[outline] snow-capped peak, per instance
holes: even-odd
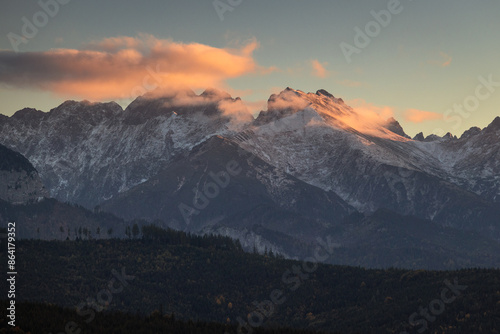
[[[320,124],[340,130],[347,131],[352,133],[389,139],[396,141],[406,141],[411,140],[405,133],[397,121],[390,123],[379,115],[374,112],[365,110],[357,110],[347,105],[343,100],[324,90],[319,90],[315,93],[306,93],[288,87],[283,91],[278,94],[274,94],[269,98],[267,111],[262,111],[259,115],[254,123],[255,126],[259,126],[285,118],[309,110],[308,113],[312,110],[318,115],[321,120],[320,122],[314,122],[314,126]]]

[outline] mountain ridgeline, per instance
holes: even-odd
[[[138,220],[197,234],[218,234],[238,239],[244,249],[263,252],[267,249],[290,258],[305,258],[319,237],[328,236],[339,250],[332,263],[360,265],[369,267],[392,266],[412,268],[444,269],[475,266],[498,267],[500,263],[500,177],[500,117],[484,129],[472,128],[458,138],[452,135],[409,138],[396,120],[366,119],[363,114],[323,89],[311,94],[289,88],[269,98],[267,109],[254,118],[246,113],[240,99],[218,90],[208,90],[199,95],[191,91],[180,91],[159,95],[154,92],[138,98],[124,110],[116,103],[97,103],[68,101],[47,113],[32,109],[24,109],[9,117],[0,118],[0,143],[20,153],[33,163],[50,195],[58,201],[75,203],[94,212],[85,214],[93,219],[66,223],[37,218],[37,222],[25,211],[41,209],[22,209],[7,199],[4,211],[31,222],[25,230],[25,237],[40,237],[34,226],[48,222],[50,231],[42,238],[73,239],[76,233],[57,233],[58,229],[73,231],[89,222],[88,230],[126,229],[117,222]],[[108,211],[110,221],[92,216]]]

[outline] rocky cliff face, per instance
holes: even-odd
[[[115,103],[97,103],[68,101],[47,113],[31,109],[24,109],[9,118],[0,119],[0,141],[10,148],[21,152],[32,162],[39,172],[51,196],[65,202],[74,202],[91,209],[101,202],[144,182],[156,174],[169,163],[174,156],[188,152],[192,147],[206,140],[214,134],[222,134],[226,129],[225,125],[231,120],[217,107],[222,100],[229,104],[235,101],[220,92],[211,90],[199,95],[189,92],[181,92],[160,98],[140,97],[125,110]]]
[[[175,228],[193,232],[207,231],[218,224],[234,228],[251,228],[255,225],[262,225],[275,231],[309,241],[313,241],[317,235],[334,226],[355,210],[332,192],[326,192],[302,181],[242,150],[233,142],[220,137],[213,137],[204,143],[196,146],[188,156],[178,159],[152,179],[102,204],[101,209],[118,215],[126,219],[141,217],[153,221],[158,219]]]
[[[239,144],[265,161],[308,183],[337,194],[348,203],[360,211],[367,213],[386,208],[404,215],[411,215],[435,221],[441,225],[480,230],[486,234],[492,232],[500,238],[500,228],[497,217],[500,213],[497,201],[500,188],[498,175],[500,163],[500,135],[495,122],[469,139],[458,139],[449,136],[426,142],[421,142],[408,139],[400,128],[396,133],[387,129],[387,121],[366,120],[354,109],[346,105],[343,101],[321,91],[315,94],[288,89],[269,99],[268,111],[263,112],[247,130],[247,136]]]

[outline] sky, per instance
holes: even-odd
[[[102,1],[88,0],[1,0],[0,25],[0,113],[8,116],[25,107],[49,111],[66,100],[117,101],[124,107],[137,96],[160,87],[167,89],[188,87],[199,93],[210,87],[219,88],[242,98],[254,113],[266,108],[266,102],[270,95],[289,87],[307,92],[325,89],[353,106],[392,114],[412,137],[418,132],[442,134],[449,132],[459,136],[472,126],[486,127],[500,112],[500,19],[500,2],[496,0],[356,0],[350,1],[328,0],[197,0]]]

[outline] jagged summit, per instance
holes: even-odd
[[[45,114],[43,111],[32,108],[23,108],[15,113],[12,117],[13,119],[22,120],[27,120],[35,118],[37,119],[41,118]]]
[[[448,140],[456,140],[457,138],[458,137],[454,135],[450,132],[446,133],[442,138]]]
[[[163,90],[155,90],[137,98],[125,109],[126,121],[129,124],[140,124],[145,122],[154,117],[163,116],[169,117],[173,115],[190,116],[200,113],[209,117],[223,117],[224,113],[219,106],[221,102],[225,101],[232,102],[237,101],[226,92],[214,88],[210,88],[198,95],[190,89],[172,90],[167,91]]]
[[[290,87],[286,87],[284,91],[282,92],[294,92],[300,95],[300,94],[304,94],[304,92],[300,90],[295,89]]]
[[[465,131],[460,138],[461,139],[468,139],[472,137],[477,135],[477,134],[481,133],[481,129],[478,127],[471,127],[470,129]]]
[[[486,132],[489,133],[495,132],[499,130],[500,130],[500,117],[497,116],[485,129]]]
[[[332,98],[334,98],[334,96],[327,91],[323,89],[321,89],[317,91],[316,94],[317,95],[322,95]]]
[[[384,126],[387,129],[401,136],[406,138],[411,139],[405,132],[403,128],[397,120],[392,117],[390,117]]]
[[[49,113],[57,114],[71,112],[69,113],[86,112],[96,113],[103,112],[122,112],[123,110],[121,106],[117,103],[113,101],[109,102],[92,102],[87,100],[77,101],[71,100],[67,100],[55,108],[51,109]]]
[[[254,125],[258,126],[284,118],[305,109],[311,103],[304,99],[305,93],[288,87],[278,94],[272,94],[267,101],[267,110],[261,111],[255,120]]]
[[[446,133],[445,135],[441,136],[434,134],[430,134],[427,136],[425,138],[423,132],[421,132],[416,135],[413,138],[414,141],[423,142],[447,141],[450,140],[457,140],[458,138],[450,132]]]
[[[334,95],[323,89],[319,90],[315,93],[308,93],[288,87],[278,94],[274,94],[269,98],[268,103],[267,110],[261,112],[253,124],[256,126],[260,126],[290,117],[298,118],[302,119],[302,127],[313,124],[336,128],[345,131],[372,136],[387,138],[397,141],[412,140],[404,131],[400,124],[393,118],[388,120],[384,120],[380,117],[373,114],[365,115],[364,110],[350,107],[340,98],[336,98]],[[298,123],[296,120],[291,123]]]
[[[431,134],[426,137],[425,137],[424,141],[426,142],[430,142],[437,141],[441,140],[442,138],[435,134]]]
[[[200,94],[200,96],[210,100],[217,100],[232,99],[232,97],[229,93],[213,88],[209,88],[204,91],[204,92]]]
[[[415,136],[413,139],[413,140],[418,141],[424,141],[425,139],[423,132],[421,132],[416,135]]]

